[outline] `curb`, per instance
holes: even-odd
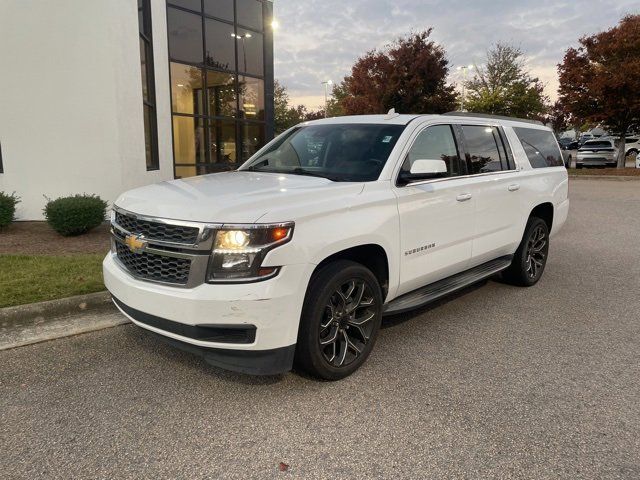
[[[110,293],[106,291],[42,302],[3,308],[0,311],[0,327],[6,328],[30,326],[44,323],[50,320],[65,316],[91,311],[91,312],[116,311],[115,307],[112,302]]]
[[[640,180],[640,176],[625,176],[603,175],[577,175],[569,174],[569,178],[572,179],[598,180],[626,181],[636,181]]]

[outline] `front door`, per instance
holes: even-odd
[[[427,126],[418,132],[402,166],[402,170],[409,171],[412,163],[416,160],[444,160],[447,165],[447,175],[443,178],[414,182],[394,189],[397,196],[400,221],[401,256],[400,263],[400,285],[398,296],[466,269],[471,257],[474,228],[475,201],[471,192],[471,179],[462,176],[465,172],[461,168],[460,153],[452,126],[447,124]]]

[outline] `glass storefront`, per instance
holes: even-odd
[[[264,145],[266,137],[265,86],[264,6],[261,0],[167,0],[167,12],[169,45],[175,174],[177,178],[226,170],[235,168]]]

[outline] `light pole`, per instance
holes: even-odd
[[[329,80],[321,82],[322,85],[324,85],[324,114],[325,118],[327,118],[328,98],[328,87],[333,84],[332,80]]]
[[[462,85],[461,107],[461,111],[465,111],[464,106],[465,102],[466,90],[466,85],[467,71],[469,70],[473,70],[474,66],[471,64],[464,66],[458,66],[457,69],[458,71],[462,71],[463,80]]]
[[[247,33],[240,35],[238,35],[234,33],[231,33],[231,36],[239,40],[242,40],[242,45],[244,64],[244,70],[242,71],[246,72],[247,68],[247,60],[246,55],[245,42],[246,38],[250,38],[253,36],[249,33]]]

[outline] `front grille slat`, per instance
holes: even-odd
[[[148,280],[184,285],[188,283],[191,264],[191,260],[160,255],[147,252],[134,253],[126,246],[116,241],[116,251],[118,259],[128,270],[136,276]]]
[[[115,223],[132,234],[142,235],[145,239],[189,245],[195,245],[197,242],[199,231],[197,227],[161,223],[141,219],[140,218],[117,211],[115,213]]]

